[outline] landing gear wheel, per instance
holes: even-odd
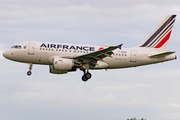
[[[88,79],[90,79],[92,75],[88,72],[88,74],[87,72],[84,76]]]
[[[82,80],[85,82],[89,79],[90,79],[92,75],[89,73],[87,73],[82,76]]]
[[[28,71],[27,74],[29,76],[33,73],[30,71]]]
[[[83,69],[79,69],[82,70],[84,74],[83,73],[82,80],[85,82],[91,78],[92,76],[89,72],[89,64],[87,63],[82,65]],[[86,72],[86,70],[87,70],[87,71]]]
[[[88,80],[85,76],[84,74],[82,77],[82,80],[85,82]]]

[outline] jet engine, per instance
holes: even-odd
[[[50,73],[57,74],[66,74],[67,72],[71,72],[76,71],[76,68],[74,67],[74,63],[72,59],[58,58],[53,58],[53,60],[52,65],[49,66],[50,72]]]
[[[58,58],[53,58],[53,69],[56,70],[60,70],[65,71],[72,70],[73,66],[74,68],[74,63],[72,59]]]

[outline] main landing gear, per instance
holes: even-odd
[[[85,82],[91,78],[92,77],[91,73],[89,73],[88,69],[86,74],[86,70],[85,69],[81,70],[85,73],[84,74],[82,77],[82,80]]]
[[[33,64],[32,63],[28,63],[29,67],[29,71],[27,73],[28,77],[29,76],[33,73],[31,72]]]

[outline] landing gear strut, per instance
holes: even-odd
[[[29,67],[29,71],[27,73],[28,77],[29,76],[33,73],[31,72],[33,64],[32,63],[28,63]]]

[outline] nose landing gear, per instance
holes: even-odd
[[[32,63],[28,63],[29,67],[29,71],[27,73],[28,77],[29,76],[33,73],[31,72],[33,64]]]

